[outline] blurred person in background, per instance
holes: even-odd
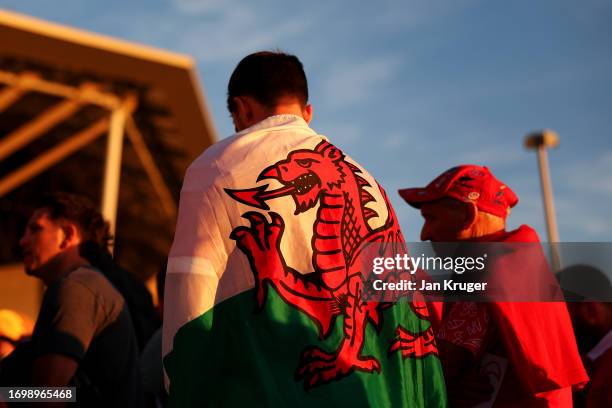
[[[612,301],[612,288],[606,275],[598,269],[588,265],[574,265],[561,270],[558,275],[565,291],[569,310],[575,330],[579,348],[586,368],[591,380],[584,390],[575,394],[576,407],[594,408],[599,407],[612,407]]]
[[[487,303],[464,301],[444,304],[440,323],[436,329],[436,337],[444,370],[451,406],[473,406],[482,401],[492,399],[493,389],[487,378],[481,375],[480,369],[485,353],[500,356],[509,363],[493,404],[496,407],[572,407],[572,386],[582,386],[588,379],[580,359],[566,305],[561,302],[511,302],[491,301]],[[512,190],[497,179],[487,168],[474,165],[462,165],[447,170],[425,187],[403,189],[398,192],[412,206],[419,209],[425,221],[421,233],[421,240],[436,243],[476,242],[539,243],[539,238],[531,227],[524,225],[513,231],[506,231],[506,218],[519,199]],[[516,281],[530,282],[526,272],[512,264],[511,269]]]
[[[105,276],[121,294],[125,300],[128,308],[139,348],[141,352],[155,331],[161,327],[161,317],[154,305],[152,297],[150,293],[142,281],[132,273],[126,270],[116,263],[106,245],[91,240],[80,244],[80,254],[93,266],[102,272]]]
[[[164,385],[164,379],[162,359],[162,328],[160,327],[154,333],[143,349],[141,354],[140,363],[140,368],[142,385],[148,405],[159,407],[167,406],[167,394]],[[156,282],[158,297],[158,313],[163,316],[164,292],[167,264],[164,264],[156,276]]]
[[[90,201],[81,196],[64,193],[56,193],[43,197],[30,219],[20,243],[26,273],[42,280],[47,287],[30,344],[30,382],[22,385],[47,386],[77,386],[77,404],[84,406],[141,406],[143,401],[138,369],[138,348],[132,324],[125,300],[102,273],[91,265],[80,253],[80,245],[86,242],[93,242],[104,248],[110,239],[108,225]],[[23,359],[19,365],[29,364]]]

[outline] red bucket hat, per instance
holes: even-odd
[[[407,203],[416,208],[420,208],[423,202],[432,201],[446,197],[454,198],[464,202],[473,202],[479,210],[504,218],[508,215],[508,209],[514,207],[518,202],[518,198],[512,190],[493,176],[488,168],[475,165],[461,165],[447,170],[423,188],[410,188],[399,190],[399,194]]]

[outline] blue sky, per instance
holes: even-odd
[[[371,172],[389,192],[408,241],[418,240],[421,221],[419,214],[405,205],[396,193],[397,188],[424,185],[442,171],[459,163],[475,163],[489,166],[497,176],[513,188],[521,200],[509,219],[510,228],[528,222],[546,239],[535,153],[522,148],[523,135],[532,130],[550,128],[560,133],[561,146],[549,154],[561,241],[612,241],[612,1],[532,1],[413,0],[366,2],[347,1],[311,2],[191,0],[107,1],[59,0],[0,0],[3,8],[105,34],[192,55],[197,60],[201,81],[220,136],[232,134],[232,125],[225,108],[226,83],[232,70],[244,54],[263,49],[279,48],[298,55],[305,64],[315,116],[311,127],[326,135]]]

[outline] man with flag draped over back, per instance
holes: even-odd
[[[382,406],[437,407],[446,405],[444,381],[425,305],[418,302],[379,303],[364,301],[361,251],[369,244],[378,243],[393,252],[406,249],[397,219],[384,191],[368,173],[325,138],[308,127],[313,112],[308,100],[307,79],[298,57],[278,52],[259,52],[245,57],[235,69],[228,84],[228,105],[237,133],[210,147],[188,168],[182,188],[178,221],[167,270],[163,353],[172,406]]]

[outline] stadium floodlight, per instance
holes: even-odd
[[[524,140],[524,144],[527,149],[534,149],[537,153],[541,186],[543,198],[548,240],[551,244],[552,252],[552,262],[555,272],[561,269],[561,262],[559,253],[555,243],[559,241],[553,198],[552,187],[548,162],[547,149],[559,146],[559,137],[557,133],[552,130],[546,129],[540,131],[532,132],[527,135]]]

